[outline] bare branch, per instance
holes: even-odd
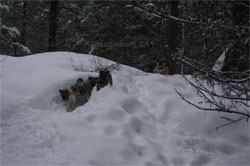
[[[250,114],[248,112],[248,114],[246,113],[234,111],[227,109],[211,108],[209,108],[201,107],[189,101],[185,98],[175,89],[176,93],[186,102],[191,105],[199,109],[206,111],[222,112],[236,114],[242,115],[248,118],[250,118]]]
[[[234,79],[226,77],[225,74],[227,72],[220,72],[214,71],[198,62],[192,59],[185,57],[183,57],[177,54],[173,54],[175,55],[170,55],[178,61],[202,73],[203,73],[213,79],[220,82],[229,83],[242,83],[250,81],[250,70],[248,70],[243,72],[239,72],[236,74],[239,74],[243,76],[248,76],[248,77],[240,79]]]
[[[86,72],[98,72],[103,69],[108,69],[109,71],[120,70],[120,64],[118,63],[113,64],[109,65],[103,59],[99,57],[94,57],[91,59],[89,67],[86,67],[86,64],[84,64],[85,61],[79,56],[78,55],[77,60],[71,56],[66,56],[66,58],[70,65],[73,69],[73,70],[77,71]]]
[[[93,57],[91,61],[91,67],[93,71],[98,72],[103,69],[108,69],[109,71],[120,70],[120,64],[118,63],[113,64],[109,65],[103,61],[104,60],[99,57]]]
[[[81,57],[78,56],[78,61],[76,62],[72,56],[66,56],[66,58],[69,63],[75,72],[76,71],[87,72],[91,72],[91,70],[90,70],[86,68],[85,68],[83,63],[85,62],[79,58]]]
[[[250,101],[250,100],[249,96],[244,97],[242,96],[239,97],[235,96],[232,97],[228,95],[222,95],[218,94],[213,91],[209,90],[206,88],[205,87],[203,84],[201,84],[198,86],[193,83],[184,76],[183,76],[186,81],[190,84],[197,89],[200,89],[198,90],[203,91],[213,96],[214,96],[227,99],[233,100],[237,100]]]
[[[222,117],[220,118],[228,121],[230,122],[225,124],[224,124],[216,127],[217,130],[223,127],[227,126],[231,124],[236,123],[242,120],[246,119],[246,120],[250,118],[244,116],[242,117],[238,118],[240,119],[234,120],[230,119],[226,117]]]

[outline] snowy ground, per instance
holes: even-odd
[[[175,93],[175,89],[179,90],[184,96],[193,101],[200,101],[195,92],[179,75],[167,76],[146,73],[130,67],[122,66],[120,71],[112,72],[114,86],[105,88],[98,92],[94,89],[92,96],[89,102],[83,106],[79,107],[72,113],[65,112],[65,104],[61,101],[58,90],[69,86],[80,76],[85,78],[90,75],[96,76],[98,73],[73,71],[65,56],[70,56],[78,60],[79,54],[64,52],[39,54],[20,58],[8,57],[1,65],[1,165],[249,165],[249,125],[246,121],[220,129],[218,133],[214,127],[224,123],[219,117],[223,114],[211,113],[205,113],[187,104]],[[80,55],[84,60],[84,64],[87,68],[93,56],[87,55]]]

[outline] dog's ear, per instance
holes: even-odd
[[[99,75],[99,76],[103,77],[106,76],[106,71],[104,70],[100,70]]]
[[[107,68],[104,68],[99,71],[105,73],[109,71]]]
[[[60,94],[64,91],[60,89],[59,92]]]
[[[106,76],[107,75],[111,72],[106,68],[104,70],[103,68],[103,72]]]
[[[97,77],[88,77],[88,80],[91,81],[92,80],[93,81],[97,80]]]

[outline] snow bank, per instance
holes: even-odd
[[[61,101],[58,90],[69,86],[79,77],[97,76],[99,73],[89,72],[80,72],[74,71],[67,60],[66,56],[70,56],[77,61],[79,56],[84,60],[84,64],[87,68],[94,56],[65,52],[57,52],[53,53],[45,53],[19,58],[8,57],[2,64],[1,91],[1,165],[8,165],[117,165],[220,165],[249,165],[249,125],[245,122],[223,128],[217,133],[214,127],[223,123],[217,113],[205,113],[194,108],[187,104],[175,93],[175,89],[179,90],[184,96],[193,101],[199,100],[195,92],[179,75],[167,76],[145,73],[137,69],[122,65],[120,71],[113,72],[113,87],[106,87],[97,92],[94,90],[89,102],[70,113],[65,112],[65,104]],[[111,65],[113,61],[103,60]]]

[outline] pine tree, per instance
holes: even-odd
[[[17,55],[16,50],[20,51],[20,54],[24,54],[23,55],[31,53],[30,52],[30,50],[26,47],[18,42],[16,40],[20,33],[16,27],[12,27],[5,25],[3,18],[4,18],[9,11],[9,6],[1,4],[0,5],[0,10],[2,16],[4,16],[0,18],[0,32],[1,44],[1,54],[4,54],[16,56]],[[13,19],[15,23],[15,21],[17,20]]]

